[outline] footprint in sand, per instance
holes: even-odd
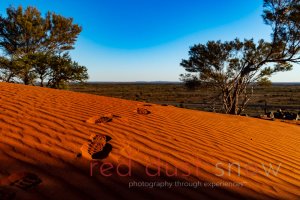
[[[90,118],[87,120],[86,121],[87,123],[96,124],[104,124],[110,122],[115,118],[120,118],[120,116],[109,114],[105,114],[107,115],[99,116],[94,116]]]
[[[95,120],[95,124],[101,123],[105,123],[110,122],[112,121],[112,117],[103,116]]]
[[[150,111],[145,108],[137,108],[136,112],[139,114],[143,115],[147,115],[151,113]]]
[[[112,149],[112,148],[111,144],[107,143],[107,142],[112,138],[101,135],[95,134],[90,137],[90,140],[81,147],[81,155],[86,158],[89,159],[102,159],[106,158]]]
[[[39,185],[42,181],[37,175],[32,173],[26,172],[20,172],[18,173],[14,173],[6,177],[1,179],[0,182],[2,186],[9,186],[16,187],[23,190],[27,190],[35,187]],[[3,194],[3,189],[1,190],[0,191],[0,197],[9,194]],[[2,199],[1,197],[0,199]]]
[[[25,172],[21,173],[16,173],[9,176],[8,179],[10,181],[10,185],[21,189],[24,190],[26,190],[34,188],[39,185],[42,181],[36,174]]]

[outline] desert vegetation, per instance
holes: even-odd
[[[262,39],[256,42],[252,39],[247,39],[222,42],[220,41],[209,41],[205,44],[198,44],[191,47],[189,53],[189,59],[182,59],[181,66],[189,73],[185,74],[181,74],[181,80],[185,82],[190,87],[200,86],[214,88],[218,93],[217,98],[220,98],[222,102],[222,112],[236,115],[242,113],[252,96],[254,87],[262,84],[264,85],[270,83],[269,78],[276,73],[292,70],[293,65],[300,63],[299,51],[300,53],[300,2],[293,0],[264,0],[264,10],[263,17],[265,24],[271,26],[272,30],[271,37],[271,41],[266,41]]]
[[[87,83],[83,84],[71,84],[69,88],[72,91],[119,98],[130,100],[166,105],[170,105],[183,108],[214,112],[222,112],[222,103],[221,99],[217,98],[218,92],[212,88],[207,88],[199,87],[194,90],[187,88],[184,84],[178,83],[164,83],[166,84],[158,83]],[[300,110],[300,85],[296,83],[294,84],[274,83],[269,86],[260,86],[256,87],[255,92],[242,113],[241,114],[255,117],[266,114],[272,111],[276,111],[280,109],[291,112],[298,113]]]
[[[69,50],[74,49],[74,45],[78,36],[82,29],[79,25],[73,23],[73,19],[64,17],[55,13],[49,12],[43,17],[40,11],[33,7],[28,7],[24,10],[21,6],[17,8],[11,7],[7,8],[7,17],[0,16],[0,80],[6,82],[22,82],[26,85],[37,85],[58,88],[64,87],[69,81],[80,82],[88,79],[87,68],[72,60],[69,54]]]

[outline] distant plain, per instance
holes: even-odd
[[[106,96],[151,103],[171,105],[184,108],[206,111],[218,111],[221,106],[221,102],[217,99],[218,93],[210,89],[205,89],[201,88],[194,90],[187,89],[183,84],[175,82],[132,82],[128,83],[110,82],[90,82],[83,84],[74,84],[70,85],[69,90],[73,91],[93,94],[97,95]],[[243,113],[253,117],[255,117],[265,113],[265,107],[267,112],[274,111],[281,109],[285,111],[298,112],[300,111],[300,83],[273,83],[272,86],[256,87],[253,90],[253,95],[248,105]]]

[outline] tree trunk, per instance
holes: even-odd
[[[44,77],[40,77],[40,82],[41,80],[40,86],[43,87],[44,87],[43,78]]]
[[[29,79],[27,75],[25,75],[24,79],[23,77],[23,82],[25,85],[29,85]]]
[[[232,95],[233,100],[231,106],[231,110],[230,108],[229,114],[236,115],[240,114],[239,113],[239,101],[240,93],[242,82],[242,76],[238,81],[238,82],[235,87],[234,89],[233,96]]]
[[[233,95],[236,95],[232,98],[234,98],[234,100],[231,106],[232,106],[230,112],[229,110],[229,114],[236,115],[238,115],[239,105],[239,96],[237,93]]]
[[[14,75],[12,74],[14,73],[10,73],[7,79],[6,78],[6,82],[10,82]]]

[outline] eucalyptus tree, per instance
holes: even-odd
[[[202,86],[215,88],[219,92],[222,105],[222,112],[236,115],[241,113],[249,101],[253,92],[253,87],[261,83],[270,83],[269,79],[274,73],[292,70],[293,65],[300,62],[300,0],[264,0],[264,9],[263,18],[266,25],[272,26],[271,41],[260,40],[256,42],[252,39],[248,39],[223,42],[219,41],[209,41],[205,44],[198,44],[191,47],[189,53],[189,59],[182,59],[181,66],[189,73],[181,74],[181,80],[191,86],[197,85]]]
[[[58,58],[59,57],[63,58],[61,55],[73,49],[76,41],[82,29],[79,25],[73,23],[73,18],[66,18],[60,15],[51,12],[47,12],[44,17],[36,7],[28,7],[24,10],[20,5],[18,8],[10,7],[6,9],[6,16],[0,16],[0,47],[2,51],[2,54],[0,58],[0,68],[2,73],[1,76],[3,81],[10,81],[15,78],[22,80],[24,84],[33,84],[36,79],[39,78],[42,86],[45,79],[51,79],[50,75],[53,74],[51,64],[52,57]],[[80,77],[87,77],[85,76],[77,76]]]

